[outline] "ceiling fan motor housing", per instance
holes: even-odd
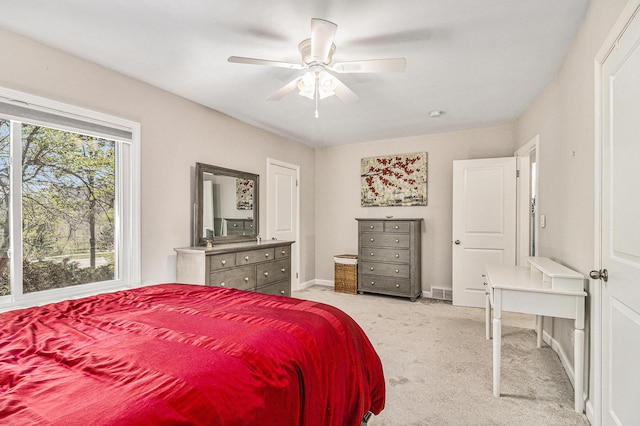
[[[326,65],[330,64],[332,62],[332,58],[336,48],[335,44],[332,43],[326,62],[322,62],[322,58],[314,58],[311,54],[311,40],[312,39],[308,38],[299,43],[298,48],[303,61],[307,65],[315,63],[320,63]]]

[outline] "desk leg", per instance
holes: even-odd
[[[490,340],[491,338],[491,308],[490,297],[489,293],[486,294],[485,317],[485,328],[486,340]]]
[[[574,398],[575,410],[578,414],[583,412],[583,400],[582,396],[584,384],[584,379],[583,375],[584,369],[584,330],[576,328],[574,332],[574,387]]]
[[[493,334],[493,393],[495,397],[500,397],[500,380],[501,358],[501,323],[500,312],[494,304]]]
[[[542,344],[543,330],[543,316],[539,315],[536,315],[536,323],[537,343],[537,348],[541,348]]]

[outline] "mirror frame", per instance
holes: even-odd
[[[203,219],[203,180],[204,173],[210,173],[216,175],[232,177],[250,180],[254,180],[253,220],[254,222],[253,234],[247,235],[219,236],[214,237],[213,244],[221,242],[237,242],[251,240],[256,240],[259,233],[259,175],[252,173],[235,170],[211,165],[197,162],[195,170],[196,188],[195,200],[194,237],[193,241],[195,246],[206,246],[207,240],[202,237]]]

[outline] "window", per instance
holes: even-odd
[[[139,281],[139,222],[138,213],[139,127],[136,123],[11,91],[0,89],[0,305],[28,305],[138,285]]]

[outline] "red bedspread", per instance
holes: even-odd
[[[172,284],[163,284],[0,314],[0,424],[118,425],[123,424],[307,425],[357,425],[368,410],[377,413],[384,407],[385,384],[380,360],[360,327],[348,316],[334,307],[309,301],[218,288]]]

